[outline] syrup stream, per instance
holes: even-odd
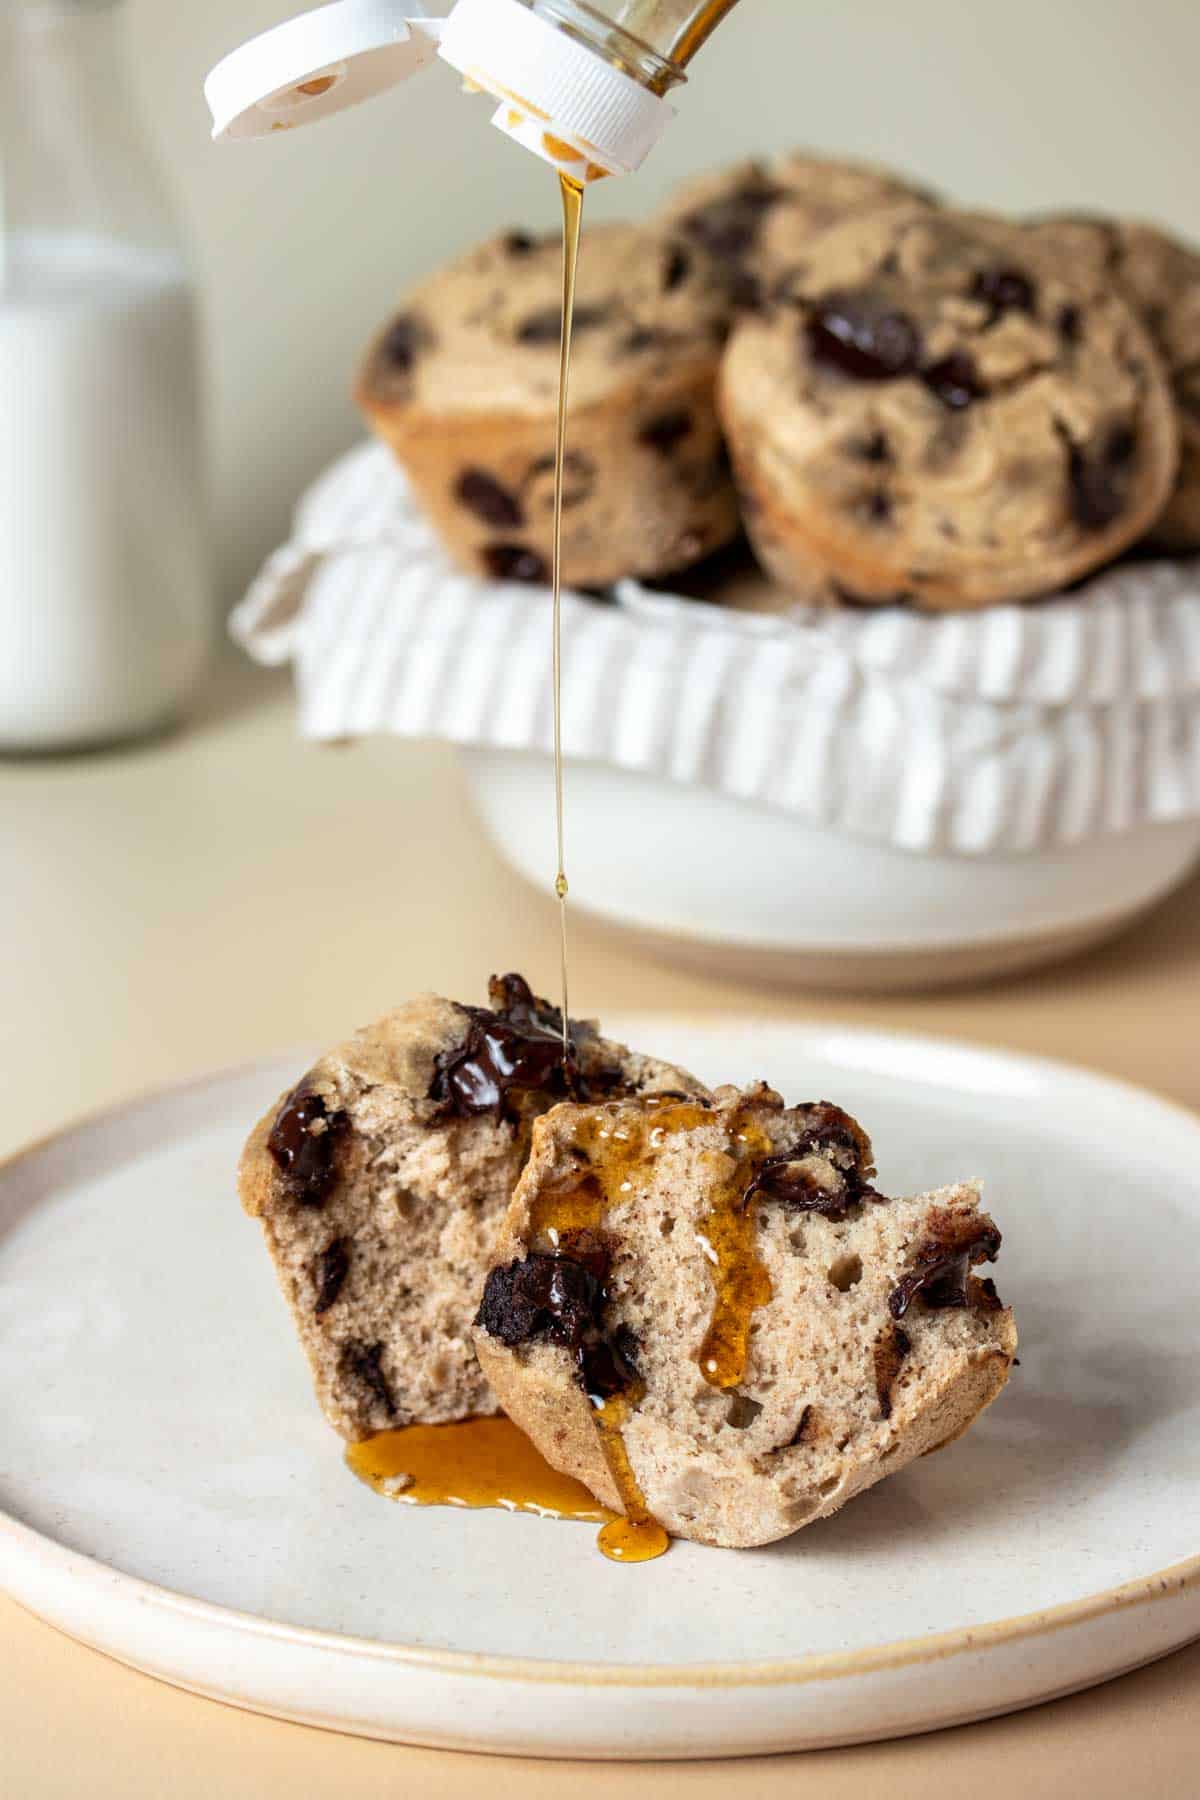
[[[553,536],[553,608],[552,637],[557,867],[554,888],[559,903],[563,1061],[569,1058],[568,928],[567,919],[568,880],[565,868],[564,773],[562,742],[562,658],[561,627],[562,571],[562,528],[569,366],[584,191],[579,183],[565,173],[560,175],[563,216],[563,290],[555,462]]]

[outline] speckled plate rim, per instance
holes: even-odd
[[[40,1611],[11,1572],[29,1558],[97,1594],[117,1586],[142,1607],[263,1641],[425,1672],[543,1686],[688,1689],[794,1687],[900,1670],[1039,1638],[1135,1608],[1168,1606],[1200,1592],[1200,1554],[1111,1588],[1052,1607],[987,1623],[853,1651],[827,1652],[776,1660],[662,1665],[554,1661],[425,1648],[289,1625],[198,1599],[129,1575],[67,1547],[0,1511],[0,1577],[0,1586],[33,1613]],[[1200,1116],[1146,1088],[1060,1060],[940,1036],[770,1019],[755,1030],[787,1032],[799,1054],[879,1068],[882,1056],[901,1056],[906,1078],[920,1081],[921,1060],[953,1054],[958,1075],[973,1074],[972,1087],[995,1092],[997,1074],[1041,1074],[1089,1091],[1097,1101],[1132,1100],[1193,1137],[1200,1157]],[[311,1048],[268,1055],[174,1081],[89,1113],[0,1160],[0,1184],[15,1168],[96,1128],[192,1093],[312,1058]],[[640,1015],[650,1030],[737,1033],[741,1016],[651,1013]],[[1139,1660],[1154,1660],[1200,1635],[1200,1603],[1195,1617],[1180,1634]],[[639,1014],[623,1015],[612,1028],[637,1036]],[[1074,1683],[1082,1687],[1139,1665],[1132,1663]],[[120,1653],[82,1633],[69,1633],[122,1661]]]

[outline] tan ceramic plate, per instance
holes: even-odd
[[[1200,1634],[1200,1316],[1195,1245],[1200,1237],[1200,1122],[1149,1095],[1057,1065],[922,1039],[833,1030],[646,1019],[617,1023],[621,1033],[714,1079],[768,1076],[792,1099],[830,1097],[860,1113],[875,1133],[884,1184],[896,1190],[981,1174],[1007,1237],[998,1276],[1022,1326],[1022,1363],[1004,1397],[959,1445],[870,1492],[837,1517],[765,1551],[731,1553],[678,1544],[660,1563],[621,1569],[594,1553],[594,1526],[390,1506],[352,1480],[316,1410],[256,1233],[233,1201],[232,1170],[243,1129],[303,1065],[303,1056],[203,1080],[72,1129],[0,1170],[0,1583],[31,1609],[84,1641],[179,1685],[265,1712],[379,1737],[509,1752],[587,1756],[706,1756],[819,1746],[918,1731],[1027,1705],[1133,1668]]]

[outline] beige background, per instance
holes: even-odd
[[[215,494],[224,598],[233,599],[263,554],[284,534],[291,504],[301,487],[359,429],[346,396],[358,352],[406,283],[470,241],[506,222],[553,223],[557,198],[547,170],[490,130],[486,102],[459,97],[451,73],[440,66],[406,89],[316,130],[216,151],[209,143],[200,83],[210,64],[245,37],[302,9],[303,0],[128,0],[139,91],[193,237],[206,295],[214,387]],[[696,63],[675,124],[640,176],[596,192],[592,212],[645,212],[675,179],[727,157],[801,142],[895,161],[977,203],[1031,209],[1067,204],[1154,214],[1200,236],[1200,187],[1194,178],[1200,147],[1200,9],[1193,0],[744,0]]]
[[[232,1063],[291,1043],[332,1041],[421,985],[469,998],[498,964],[554,985],[555,907],[511,876],[475,827],[453,752],[381,739],[342,751],[297,746],[286,684],[239,670],[214,689],[189,732],[164,743],[87,759],[0,765],[0,814],[11,855],[0,881],[0,1155],[84,1109],[209,1066]],[[676,1769],[498,1766],[481,1759],[374,1745],[256,1719],[176,1693],[75,1646],[0,1599],[0,1794],[7,1800],[214,1800],[291,1800],[354,1795],[475,1796],[512,1783],[527,1800],[626,1795],[918,1800],[949,1794],[1194,1800],[1200,1749],[1200,1645],[1094,1693],[1002,1721],[896,1744],[797,1758]],[[573,989],[582,1012],[656,1008],[802,1019],[833,1018],[936,1032],[1070,1058],[1157,1088],[1200,1108],[1200,881],[1195,881],[1125,940],[1058,970],[975,992],[871,1001],[747,990],[654,965],[619,937],[579,924],[573,935]],[[246,1254],[262,1254],[248,1224]]]

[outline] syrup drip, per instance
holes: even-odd
[[[738,1387],[745,1373],[753,1313],[772,1299],[771,1279],[757,1255],[755,1207],[744,1202],[748,1178],[745,1161],[735,1161],[722,1181],[702,1233],[713,1267],[715,1298],[713,1315],[698,1357],[701,1372],[708,1384],[723,1391]],[[761,1129],[738,1119],[733,1136],[757,1162],[772,1154],[773,1144]]]
[[[697,1356],[702,1373],[711,1386],[724,1390],[739,1386],[745,1371],[753,1312],[771,1300],[771,1282],[757,1254],[754,1205],[745,1199],[755,1173],[774,1148],[766,1132],[738,1111],[727,1122],[728,1150],[710,1151],[716,1192],[700,1236],[712,1269],[714,1300],[712,1320]],[[668,1136],[713,1123],[713,1111],[694,1102],[650,1098],[639,1104],[599,1109],[579,1124],[577,1141],[587,1160],[587,1171],[573,1187],[537,1196],[530,1219],[531,1248],[542,1253],[565,1250],[602,1232],[607,1213],[648,1185],[655,1160]],[[625,1426],[644,1396],[644,1388],[636,1385],[595,1408],[595,1423],[605,1458],[625,1514],[604,1527],[598,1540],[602,1551],[616,1561],[644,1561],[662,1554],[670,1540],[650,1513],[625,1448]]]
[[[563,1052],[565,1062],[570,1056],[569,1023],[567,901],[570,888],[565,868],[564,781],[562,742],[562,646],[561,641],[562,557],[562,526],[569,371],[577,269],[582,220],[583,189],[577,180],[564,172],[559,175],[563,210],[563,286],[554,482],[553,547],[553,608],[552,631],[555,786],[557,866],[554,888],[559,903]]]
[[[744,1200],[754,1174],[774,1149],[768,1134],[738,1111],[728,1120],[729,1150],[708,1153],[716,1192],[699,1236],[713,1275],[714,1307],[710,1325],[698,1353],[699,1368],[709,1384],[724,1391],[737,1387],[744,1376],[753,1314],[772,1298],[770,1279],[757,1254],[755,1208]],[[608,1208],[619,1204],[649,1181],[652,1162],[667,1136],[713,1122],[714,1113],[692,1102],[656,1102],[652,1097],[638,1110],[630,1106],[601,1112],[581,1126],[578,1143],[588,1156],[588,1174],[577,1188],[565,1196],[543,1196],[534,1208],[533,1229],[548,1239],[548,1248],[558,1250],[560,1237],[573,1231],[599,1229]]]
[[[606,1522],[613,1517],[581,1483],[554,1470],[519,1429],[506,1417],[478,1417],[454,1424],[429,1426],[417,1425],[376,1435],[347,1449],[346,1460],[352,1471],[377,1492],[407,1505],[447,1505],[470,1509],[494,1508],[558,1519]]]
[[[583,1484],[551,1468],[531,1442],[508,1418],[481,1416],[450,1425],[416,1426],[380,1433],[347,1449],[345,1460],[353,1473],[380,1495],[405,1505],[504,1510],[552,1519],[601,1523],[598,1545],[610,1560],[625,1562],[651,1561],[669,1547],[668,1535],[648,1516],[643,1503],[636,1516],[619,1517],[600,1504]],[[600,1428],[615,1442],[614,1458],[625,1461],[618,1427],[612,1423]],[[631,1469],[627,1475],[631,1497],[638,1493]]]

